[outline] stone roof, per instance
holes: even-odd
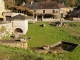
[[[33,4],[27,3],[26,3],[24,7],[27,7],[31,9],[38,9],[40,6],[40,2],[34,2]]]
[[[24,7],[27,7],[31,9],[59,9],[59,7],[57,1],[48,1],[44,2],[33,2],[32,4],[26,3]]]
[[[20,20],[25,20],[27,18],[25,16],[18,14],[20,15],[18,15],[11,17],[11,20],[19,19]]]

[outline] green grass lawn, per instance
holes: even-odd
[[[38,22],[39,23],[31,24],[29,22],[29,29],[27,33],[27,36],[30,36],[31,38],[28,42],[29,46],[28,44],[29,48],[32,47],[38,47],[46,45],[46,44],[49,45],[56,43],[56,42],[64,40],[67,41],[78,43],[80,43],[80,39],[79,41],[80,37],[80,26],[79,28],[80,24],[80,23],[76,22],[78,23],[66,23],[66,26],[64,27],[60,27],[50,26],[50,23],[46,22],[48,23],[42,22],[44,23]],[[45,23],[47,25],[45,27],[41,27],[40,25]]]
[[[46,44],[50,45],[55,43],[59,41],[62,41],[63,40],[72,42],[77,43],[79,44],[80,42],[80,23],[76,22],[78,23],[66,23],[66,26],[64,27],[60,27],[50,26],[50,23],[46,22],[39,22],[34,24],[30,23],[29,24],[29,29],[27,33],[25,34],[30,37],[32,38],[28,41],[28,48],[39,47],[41,47],[45,45]],[[6,46],[4,46],[0,45],[0,59],[9,60],[80,60],[80,56],[79,58],[80,54],[79,52],[80,50],[80,46],[79,46],[71,52],[69,52],[65,51],[59,54],[51,53],[52,54],[48,53],[40,53],[42,54],[33,51],[31,50],[27,50],[19,48],[14,48]],[[44,23],[47,25],[44,27],[39,26],[42,24]]]

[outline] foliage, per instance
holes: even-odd
[[[4,26],[1,26],[0,32],[3,33],[7,30],[6,29]]]
[[[1,35],[3,40],[7,40],[9,38],[10,34],[7,30],[6,32],[6,28],[3,26],[1,26],[0,31]]]
[[[77,0],[77,6],[80,6],[80,0]]]
[[[74,23],[70,23],[69,25],[75,27],[76,27],[78,26]]]
[[[8,40],[10,36],[10,34],[7,30],[5,34],[5,35],[2,36],[2,40]]]
[[[23,0],[15,0],[15,4],[19,6],[20,5],[25,1]]]
[[[71,5],[72,7],[76,6],[77,2],[77,0],[71,0]]]

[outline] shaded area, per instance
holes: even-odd
[[[43,47],[35,47],[35,48],[32,48],[32,50],[39,52],[39,53],[46,52],[46,53],[52,53],[52,52],[61,53],[64,50],[64,51],[68,51],[70,52],[73,51],[78,46],[78,44],[72,43],[71,42],[61,41],[54,44],[53,44],[49,46],[43,46]],[[48,48],[48,49],[45,49],[45,48]],[[46,47],[44,48],[44,47]],[[49,48],[48,47],[49,47]]]
[[[16,27],[15,32],[23,33],[22,29],[18,28],[17,29]]]
[[[74,43],[62,41],[62,45],[61,46],[63,50],[70,51],[72,51],[79,45]]]
[[[0,18],[0,22],[3,21],[3,18]]]

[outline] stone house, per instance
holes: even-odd
[[[59,3],[56,1],[51,1],[39,2],[35,2],[31,1],[31,3],[27,3],[23,6],[26,7],[27,7],[32,10],[30,11],[33,11],[33,18],[35,18],[39,21],[45,21],[46,19],[50,20],[51,19],[60,19],[63,12],[63,14],[64,14],[62,9],[59,8],[64,8],[66,7],[64,5]],[[61,6],[62,6],[63,7],[61,7]],[[61,13],[61,11],[62,11],[62,12]]]

